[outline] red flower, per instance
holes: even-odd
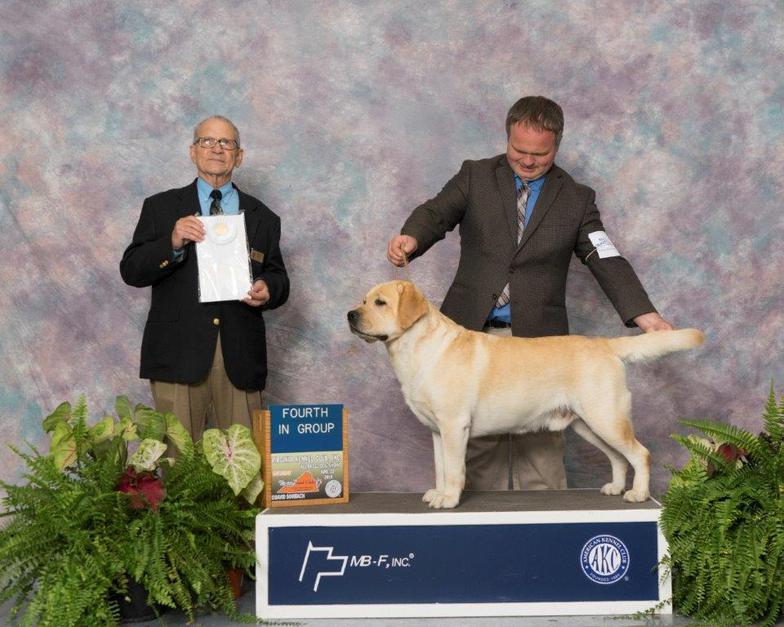
[[[165,491],[161,479],[152,472],[146,471],[138,474],[133,467],[128,467],[121,477],[116,487],[116,490],[130,495],[129,506],[133,509],[143,509],[148,506],[153,511],[157,511],[159,505],[165,496]]]
[[[747,455],[747,451],[739,448],[732,444],[726,443],[722,443],[716,451],[728,462],[732,462],[743,458]]]
[[[729,443],[723,443],[715,451],[730,464],[739,460],[746,462],[747,451]],[[714,477],[718,473],[718,469],[709,459],[707,466],[707,473],[710,478]]]

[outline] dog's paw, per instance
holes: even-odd
[[[650,495],[648,490],[636,490],[632,489],[625,492],[623,497],[624,501],[631,502],[644,502],[648,499]]]
[[[428,503],[431,508],[440,509],[448,509],[456,507],[459,501],[459,494],[455,495],[451,495],[440,492],[436,490],[431,490],[424,496],[427,497],[432,492],[434,493]]]
[[[433,488],[428,490],[422,497],[422,501],[429,504],[434,500],[439,493],[437,489]]]
[[[600,490],[601,494],[608,495],[618,495],[622,493],[624,486],[611,483],[607,483],[602,486]]]

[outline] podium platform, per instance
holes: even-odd
[[[568,490],[560,491],[466,492],[459,507],[453,510],[430,510],[416,493],[354,493],[347,504],[320,507],[265,509],[256,520],[257,569],[256,614],[263,619],[287,618],[594,615],[625,614],[648,609],[671,596],[670,580],[659,576],[658,563],[668,548],[658,525],[660,504],[653,500],[640,504],[626,504],[621,497],[603,496],[596,490]],[[669,604],[661,612],[671,613]]]

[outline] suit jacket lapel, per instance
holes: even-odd
[[[563,183],[563,171],[554,165],[547,175],[530,219],[524,231],[520,244],[521,249],[533,234],[545,215],[551,207]]]
[[[179,218],[196,214],[201,215],[201,208],[198,197],[198,193],[196,183],[196,179],[194,179],[193,183],[182,190],[180,206],[179,205],[177,217]]]
[[[253,240],[255,232],[259,225],[260,213],[256,204],[252,201],[251,197],[242,192],[233,184],[234,188],[237,192],[239,197],[239,210],[245,216],[246,234],[249,242]]]
[[[517,232],[518,228],[517,224],[516,191],[513,172],[509,166],[505,155],[502,156],[496,171],[496,176],[500,194],[502,201],[504,214],[509,228],[509,233],[514,246],[517,246]]]

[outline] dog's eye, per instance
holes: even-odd
[[[377,306],[382,306],[386,305],[386,302],[378,298],[377,298],[374,303]]]

